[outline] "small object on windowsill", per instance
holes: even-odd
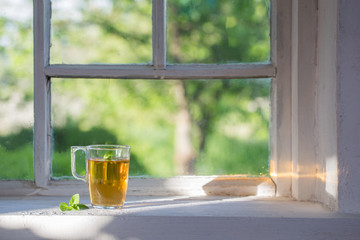
[[[69,206],[68,204],[64,202],[60,203],[59,207],[61,211],[81,210],[82,210],[90,208],[84,204],[78,203],[80,202],[80,198],[79,194],[76,194],[72,196],[69,202]]]

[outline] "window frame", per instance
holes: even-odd
[[[166,59],[166,0],[152,0],[153,50],[153,61],[151,65],[141,64],[95,64],[87,65],[75,64],[71,65],[65,64],[50,64],[51,0],[34,0],[34,87],[34,183],[36,188],[47,188],[55,183],[51,178],[52,144],[51,106],[51,78],[105,78],[128,79],[209,79],[240,78],[272,78],[271,89],[270,150],[270,169],[271,175],[277,185],[277,194],[285,196],[290,195],[291,177],[280,177],[282,172],[290,172],[288,164],[282,164],[291,159],[290,136],[291,129],[290,116],[291,93],[290,89],[291,17],[291,3],[287,0],[270,0],[271,4],[270,28],[271,32],[271,57],[269,63],[209,64],[167,64]]]

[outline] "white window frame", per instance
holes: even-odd
[[[152,0],[153,42],[153,61],[152,65],[138,64],[108,64],[86,65],[50,64],[50,52],[51,0],[34,0],[34,22],[33,26],[34,30],[34,184],[28,183],[20,185],[26,188],[44,188],[48,189],[58,184],[51,180],[52,142],[51,107],[51,78],[106,78],[129,79],[204,79],[255,78],[272,78],[271,89],[270,151],[270,171],[273,179],[277,185],[277,195],[287,196],[291,195],[291,177],[279,177],[283,173],[291,172],[289,165],[285,164],[291,157],[291,84],[290,80],[291,74],[291,0],[271,0],[271,59],[269,63],[223,64],[168,64],[166,60],[166,0]],[[12,185],[17,187],[19,182]]]

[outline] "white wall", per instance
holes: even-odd
[[[336,90],[337,90],[336,83],[336,68],[337,58],[336,54],[337,40],[337,12],[338,0],[319,0],[318,5],[318,30],[317,53],[318,59],[316,93],[317,91],[316,108],[316,131],[317,135],[316,162],[316,187],[315,191],[316,199],[333,209],[337,209],[338,185],[337,163],[338,159],[337,142],[336,109],[337,105]]]
[[[339,210],[343,212],[355,212],[360,213],[360,12],[360,0],[339,0],[339,15],[337,43],[337,100],[338,107],[337,116],[337,123],[338,133],[337,138],[338,146],[338,168],[339,180],[338,192]]]
[[[291,140],[292,156],[292,196],[299,200],[315,200],[315,192],[316,170],[314,162],[316,158],[316,104],[316,76],[317,54],[317,0],[292,0],[292,46],[291,57],[292,65],[291,83],[292,95],[291,101],[292,123],[292,136]]]
[[[291,126],[292,195],[295,199],[302,200],[318,201],[335,210],[345,212],[360,213],[360,13],[360,0],[292,0],[292,7],[291,94]]]

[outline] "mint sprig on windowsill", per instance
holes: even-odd
[[[80,198],[79,194],[76,194],[72,196],[70,200],[69,205],[68,204],[64,202],[60,203],[59,207],[61,211],[65,211],[78,210],[88,209],[89,207],[84,204],[78,203],[80,202]]]

